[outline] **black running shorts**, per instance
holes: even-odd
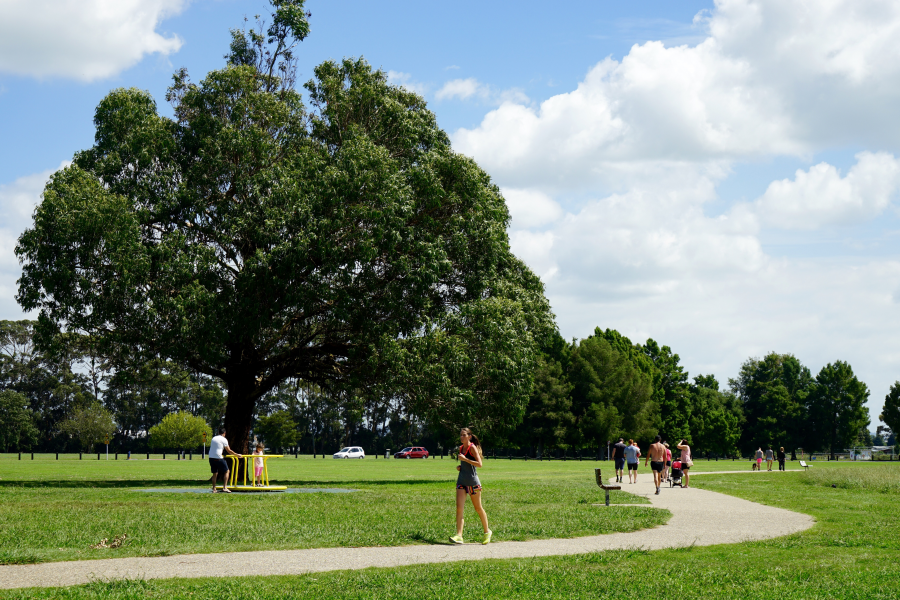
[[[633,463],[628,462],[628,469],[636,471],[638,468],[638,464],[637,462]]]

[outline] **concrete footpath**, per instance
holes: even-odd
[[[651,474],[643,468],[639,484],[622,483],[623,490],[649,499],[653,507],[668,509],[673,514],[667,524],[652,529],[569,539],[551,539],[516,542],[497,541],[486,546],[478,544],[452,545],[421,545],[392,547],[335,548],[143,557],[0,566],[0,588],[46,587],[69,586],[99,580],[222,577],[253,575],[284,575],[376,567],[388,567],[492,558],[499,559],[578,554],[617,549],[659,549],[694,545],[701,546],[759,540],[782,536],[808,529],[815,523],[811,516],[694,488],[686,489],[663,487],[659,496],[655,495]],[[601,505],[590,507],[594,510],[617,510],[616,505],[606,507]],[[452,531],[452,514],[448,512],[448,536]],[[598,502],[603,495],[598,488]]]

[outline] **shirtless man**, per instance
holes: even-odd
[[[661,480],[662,472],[665,468],[666,456],[666,448],[661,442],[661,436],[657,435],[654,442],[650,447],[647,457],[645,460],[645,467],[649,461],[653,475],[656,488],[656,495],[660,494]]]

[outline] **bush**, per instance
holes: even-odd
[[[203,418],[195,416],[185,411],[167,414],[158,425],[150,428],[148,444],[154,448],[184,450],[200,446],[203,442],[203,434],[206,433],[208,443],[212,438],[212,430]]]

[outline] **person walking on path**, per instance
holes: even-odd
[[[657,435],[654,442],[650,447],[647,457],[645,460],[645,466],[650,463],[656,489],[656,494],[660,495],[660,490],[662,478],[662,473],[665,467],[666,450],[665,446],[661,443],[661,436]]]
[[[629,478],[629,483],[637,483],[638,460],[641,454],[639,448],[632,438],[630,439],[628,444],[625,449],[626,462],[627,462]]]
[[[780,447],[777,456],[780,471],[785,471],[785,463],[786,457],[785,452],[783,447]]]
[[[463,536],[465,497],[469,496],[473,506],[481,521],[484,530],[483,545],[491,542],[492,532],[489,528],[487,515],[482,506],[481,501],[482,487],[475,468],[483,466],[483,457],[478,438],[467,428],[463,428],[460,432],[460,446],[458,458],[461,464],[456,467],[459,472],[456,489],[456,518],[457,532],[455,536],[450,537],[450,541],[455,544],[460,544],[464,543]]]
[[[767,471],[772,471],[773,462],[774,458],[774,453],[770,445],[765,452],[765,456],[767,464]]]
[[[624,438],[620,437],[617,443],[613,447],[613,456],[617,483],[622,483],[624,469],[626,460],[625,453],[626,446],[624,443]]]
[[[761,448],[762,447],[759,447],[755,455],[756,465],[756,469],[757,471],[761,471],[761,465],[763,457],[763,452]]]
[[[226,460],[224,459],[223,452],[240,458],[242,455],[235,452],[230,449],[228,441],[225,437],[226,430],[221,428],[218,435],[213,437],[210,444],[210,448],[208,456],[212,475],[212,493],[217,493],[216,483],[218,475],[223,475],[223,492],[228,493],[232,493],[227,487],[230,470]]]
[[[686,439],[682,439],[681,443],[676,446],[681,452],[681,457],[682,469],[684,473],[684,483],[683,488],[689,488],[689,471],[693,464],[691,457],[691,449]]]
[[[668,481],[670,473],[670,468],[672,464],[672,453],[668,443],[664,441],[663,444],[666,450],[666,460],[665,467],[662,479],[664,481]]]

